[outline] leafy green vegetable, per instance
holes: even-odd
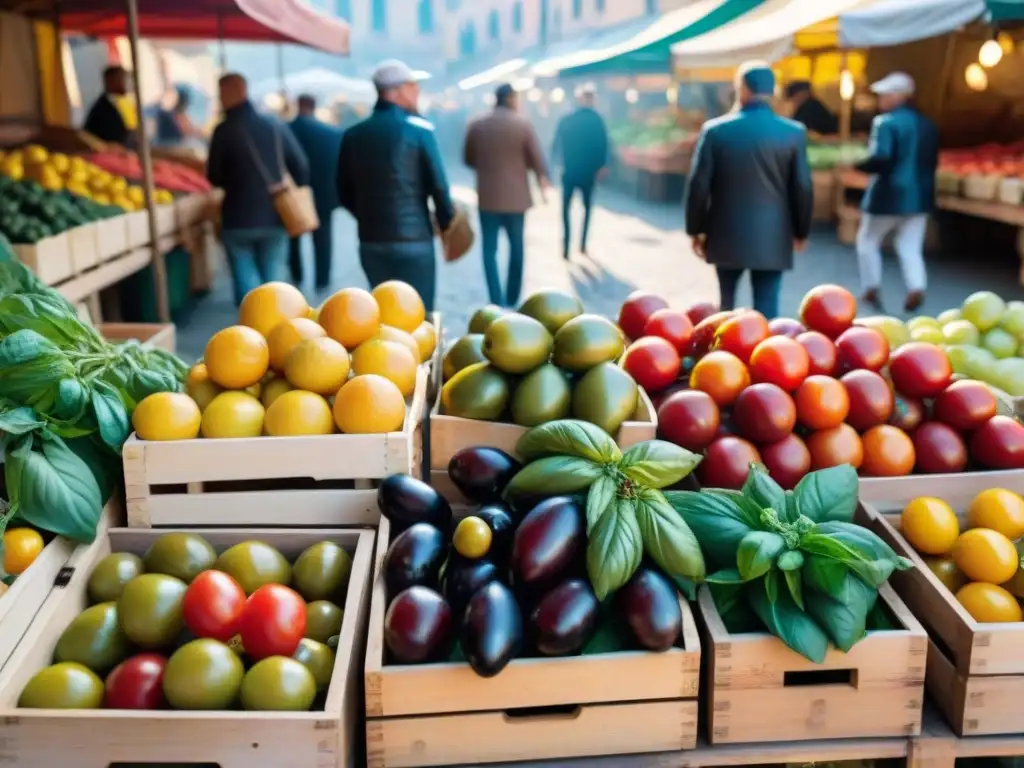
[[[118,392],[110,385],[102,381],[97,381],[93,383],[92,404],[101,438],[114,452],[120,454],[121,448],[131,432],[131,426],[128,416]]]
[[[866,635],[867,619],[877,600],[878,595],[877,590],[867,585],[849,572],[846,576],[841,600],[834,599],[814,591],[810,591],[807,596],[807,612],[828,635],[837,648],[847,652]]]
[[[643,541],[637,518],[634,501],[617,497],[606,507],[604,512],[592,525],[588,524],[587,568],[590,581],[599,600],[603,600],[625,585],[639,566],[643,555]]]
[[[516,446],[516,453],[528,461],[553,456],[572,456],[600,464],[608,464],[616,462],[622,458],[622,454],[617,444],[605,431],[593,424],[578,420],[564,419],[546,423],[531,429],[520,438]]]
[[[635,445],[624,454],[618,465],[620,470],[632,481],[648,488],[659,489],[676,484],[691,473],[701,461],[702,457],[670,443],[659,440],[652,440]]]
[[[664,495],[669,504],[680,514],[698,540],[709,565],[715,568],[735,567],[736,552],[743,537],[752,531],[760,528],[759,520],[751,516],[738,504],[726,497],[703,492],[683,491],[666,491]]]
[[[797,485],[794,492],[799,513],[818,523],[834,521],[852,522],[857,507],[859,482],[855,469],[848,464],[809,473]]]
[[[565,456],[549,456],[531,462],[516,474],[507,487],[505,493],[507,499],[522,494],[541,494],[550,495],[569,494],[585,490],[604,473],[603,466],[587,459]]]
[[[842,562],[823,556],[813,555],[806,556],[802,572],[803,581],[810,587],[825,595],[837,598],[841,596],[848,569]]]
[[[786,550],[786,541],[782,536],[776,533],[765,531],[752,531],[742,538],[735,557],[739,574],[746,581],[750,581],[766,574],[772,567],[776,558]]]
[[[597,479],[588,491],[586,507],[586,516],[588,529],[596,524],[607,508],[614,500],[617,494],[617,485],[615,479],[609,475],[603,475]]]
[[[816,663],[822,663],[827,655],[828,645],[828,636],[816,622],[796,604],[788,591],[775,594],[774,598],[769,594],[766,580],[761,588],[751,587],[746,592],[750,606],[767,629],[782,640],[786,645]]]
[[[669,575],[689,578],[700,582],[705,577],[705,564],[698,542],[682,518],[671,506],[659,490],[644,490],[639,494],[635,504],[637,520],[642,537],[644,551]]]
[[[747,499],[756,503],[762,509],[773,508],[782,516],[785,512],[787,504],[785,491],[772,479],[763,465],[755,465],[749,473],[741,493]]]

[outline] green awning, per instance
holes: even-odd
[[[1024,0],[987,0],[987,6],[993,22],[1017,21],[1024,20]]]
[[[581,52],[572,65],[561,68],[561,76],[567,78],[605,74],[633,74],[671,71],[671,48],[675,44],[709,32],[749,12],[760,5],[765,0],[696,0],[683,8],[664,14],[643,31],[616,45]]]

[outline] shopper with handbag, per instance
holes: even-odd
[[[225,119],[215,129],[209,148],[207,175],[211,183],[224,191],[222,210],[222,238],[233,280],[235,303],[239,304],[248,291],[266,282],[285,279],[290,237],[316,229],[318,222],[309,187],[309,164],[306,156],[288,127],[275,118],[259,114],[249,100],[247,83],[243,76],[232,73],[220,78],[219,89]]]

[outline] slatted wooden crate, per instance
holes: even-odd
[[[14,252],[18,259],[36,274],[39,279],[49,285],[54,285],[72,276],[75,272],[71,256],[70,242],[66,232],[45,238],[32,245],[14,245]]]
[[[128,227],[124,216],[120,215],[99,221],[95,224],[97,240],[98,261],[103,262],[112,259],[128,251]]]
[[[88,605],[87,581],[95,565],[110,551],[128,551],[141,555],[165,530],[112,529],[91,546],[79,548],[68,563],[70,577],[65,587],[54,591],[37,614],[6,668],[0,673],[0,762],[31,768],[77,767],[102,768],[119,763],[214,763],[223,768],[279,768],[286,765],[313,768],[348,768],[356,765],[355,750],[360,707],[359,666],[364,647],[374,536],[373,531],[312,530],[292,531],[257,529],[205,530],[198,532],[219,551],[254,537],[275,547],[291,561],[310,545],[327,539],[337,542],[353,556],[353,562],[333,675],[323,710],[305,712],[71,710],[18,709],[17,700],[25,685],[37,671],[51,663],[55,645],[66,626]]]
[[[465,662],[421,665],[386,665],[383,626],[387,605],[382,566],[391,534],[387,519],[382,518],[379,530],[369,624],[365,673],[367,757],[368,768],[450,765],[609,755],[691,749],[696,745],[700,644],[690,606],[682,599],[683,634],[680,646],[664,653],[630,652],[561,658],[514,659],[496,678],[480,678]]]
[[[227,525],[263,526],[332,525],[376,525],[380,516],[372,483],[395,473],[419,474],[422,446],[422,423],[426,408],[428,368],[421,365],[402,431],[383,434],[276,437],[149,442],[130,437],[123,450],[128,520],[129,527]]]
[[[991,471],[968,472],[952,474],[912,475],[904,477],[884,478],[862,477],[859,482],[859,496],[862,501],[887,512],[901,512],[906,503],[920,496],[961,499],[966,503],[982,490],[996,487],[1019,488],[1024,490],[1024,470],[1000,470]]]
[[[99,262],[99,246],[97,232],[97,227],[95,223],[90,223],[81,226],[75,227],[67,231],[73,271],[77,274],[96,266]]]
[[[159,348],[172,353],[176,352],[176,326],[171,323],[164,324],[158,323],[100,323],[96,328],[107,340],[115,342],[134,340]]]
[[[127,249],[139,248],[148,244],[151,242],[151,234],[149,229],[148,214],[146,210],[127,212],[123,217],[123,222],[126,229],[126,243]]]

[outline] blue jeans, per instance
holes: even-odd
[[[581,254],[587,252],[587,241],[591,215],[593,194],[596,180],[594,176],[579,179],[563,176],[562,195],[563,229],[564,235],[563,242],[564,246],[563,255],[565,259],[569,260],[571,233],[571,204],[573,196],[576,190],[580,191],[584,207],[584,215],[580,245]]]
[[[750,270],[751,283],[754,301],[754,309],[762,314],[770,321],[778,316],[782,277],[782,272],[778,270]],[[737,268],[717,266],[716,269],[720,285],[720,309],[729,311],[735,307],[736,290],[740,279],[746,270]]]
[[[481,211],[479,212],[481,228],[482,254],[490,302],[500,306],[515,307],[518,303],[522,287],[524,263],[524,225],[525,213],[504,213]],[[505,294],[502,291],[497,260],[498,234],[503,227],[509,240],[509,264]]]
[[[434,240],[420,242],[360,243],[360,260],[371,289],[388,280],[402,280],[417,290],[428,312],[433,311],[435,301],[436,283],[436,265]]]
[[[253,228],[245,229],[223,230],[222,238],[232,276],[235,303],[239,306],[246,293],[264,283],[284,279],[284,269],[289,255],[289,238],[284,228]]]

